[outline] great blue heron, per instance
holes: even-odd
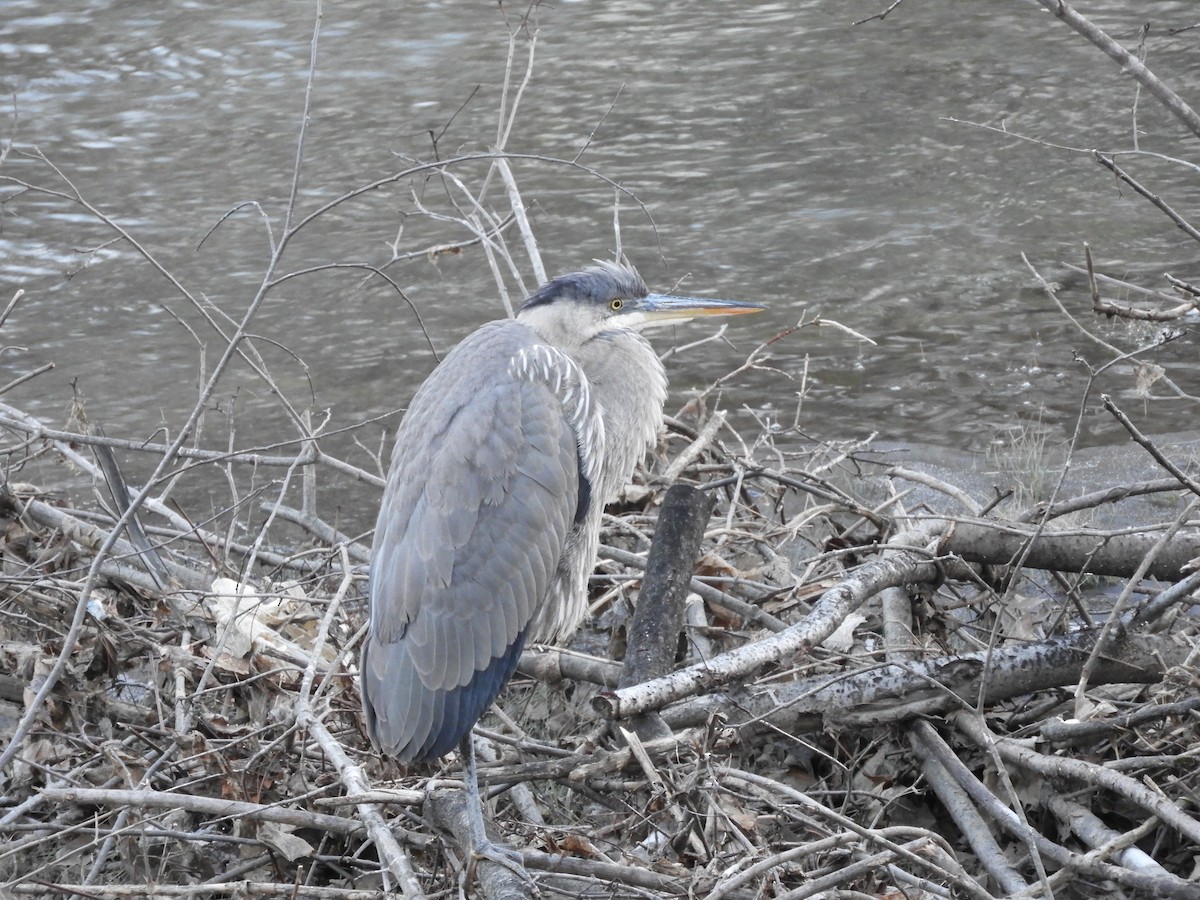
[[[526,299],[515,318],[485,324],[454,348],[417,391],[399,428],[376,529],[370,571],[370,623],[362,649],[361,686],[367,731],[376,748],[403,761],[430,761],[461,745],[476,854],[491,847],[484,834],[470,733],[474,724],[511,676],[527,640],[546,642],[564,638],[577,627],[586,610],[588,575],[595,564],[603,506],[615,498],[659,432],[667,388],[663,364],[639,330],[645,326],[701,316],[758,312],[757,304],[651,294],[634,269],[610,262],[550,280]]]

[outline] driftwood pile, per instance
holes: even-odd
[[[1196,657],[1200,482],[1195,469],[1127,426],[1159,477],[1022,505],[1001,479],[993,496],[870,459],[867,448],[774,447],[771,427],[749,441],[696,402],[607,520],[590,625],[568,649],[534,648],[475,735],[498,837],[518,852],[541,896],[627,898],[1200,898],[1200,753]],[[190,415],[170,445],[107,437],[82,427],[56,430],[0,403],[0,897],[251,897],[324,898],[528,896],[528,885],[506,867],[464,859],[458,762],[408,771],[370,751],[353,673],[362,632],[368,536],[344,535],[304,503],[313,484],[339,479],[378,490],[382,478],[327,455],[309,421],[289,407],[303,434],[295,456],[185,446],[235,356],[247,363],[273,396],[284,397],[247,335],[266,296],[297,275],[354,267],[400,290],[386,270],[395,263],[483,246],[503,297],[510,229],[545,274],[509,160],[537,160],[619,185],[578,162],[504,151],[534,61],[532,31],[514,22],[497,133],[479,152],[415,163],[306,209],[299,162],[260,285],[234,325],[212,308],[205,286],[171,286],[225,342]],[[469,242],[399,245],[380,267],[281,260],[297,234],[327,212],[412,186],[412,221],[460,222]],[[1109,359],[1088,378],[1132,359],[1144,388],[1160,379],[1182,401],[1196,398],[1138,356],[1192,331],[1200,289],[1176,278],[1151,309],[1102,299],[1101,287],[1139,298],[1146,290],[1098,275],[1088,254],[1086,272],[1096,314],[1163,326],[1147,346],[1125,351],[1101,340]],[[157,277],[169,272],[135,237],[95,207],[39,149],[6,144],[0,154],[36,167],[0,176],[10,202],[25,195],[83,211],[144,257]],[[210,476],[240,492],[239,472],[286,471],[276,498],[256,520],[163,502],[175,481]],[[1200,136],[1200,117],[1132,54],[1062,2],[1038,1],[1114,59],[1192,135]],[[1095,160],[1197,241],[1200,237],[1154,183],[1142,184],[1110,155]],[[157,461],[145,487],[126,486],[117,463],[142,453]],[[299,149],[308,126],[322,16],[317,9]],[[1156,523],[1126,514],[1130,497],[1158,496]],[[1048,297],[1076,324],[1050,283],[1031,267]],[[1087,525],[1097,508],[1122,527]],[[494,212],[498,183],[513,208]],[[57,489],[66,470],[75,490]]]
[[[607,520],[591,623],[570,649],[535,648],[476,734],[496,835],[518,851],[542,896],[757,898],[846,897],[1200,897],[1200,776],[1196,679],[1197,485],[1186,472],[1034,508],[1022,515],[916,472],[861,462],[856,451],[791,454],[745,444],[717,412],[698,428],[673,418],[655,459]],[[363,619],[366,546],[297,511],[274,507],[271,524],[247,547],[167,509],[148,511],[126,537],[110,541],[114,515],[101,502],[45,496],[13,465],[0,493],[0,763],[0,893],[6,896],[370,898],[390,889],[411,896],[524,896],[525,886],[504,867],[463,859],[458,761],[408,770],[374,756],[365,738],[354,672]],[[91,433],[67,438],[11,409],[0,410],[7,433],[113,486],[113,442]],[[1061,517],[1152,490],[1172,499],[1175,511],[1160,524],[1113,530],[1059,526]],[[961,517],[912,505],[914,487],[962,507]]]

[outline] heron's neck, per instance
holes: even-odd
[[[607,331],[569,351],[588,379],[593,402],[599,405],[604,423],[606,445],[602,481],[598,492],[604,504],[613,500],[628,481],[634,468],[657,439],[667,392],[667,383],[664,368],[648,341],[637,332],[622,329]]]
[[[534,331],[543,341],[556,348],[572,354],[581,341],[589,339],[592,335],[588,333],[582,333],[566,326],[561,311],[550,305],[521,310],[516,317],[518,322]]]

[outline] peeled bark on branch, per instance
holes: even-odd
[[[664,720],[675,728],[703,723],[713,712],[724,712],[735,723],[762,719],[784,730],[799,732],[841,725],[895,722],[921,715],[938,714],[962,705],[987,704],[1076,682],[1095,642],[1095,633],[1090,630],[1031,644],[905,663],[891,663],[850,674],[822,676],[760,690],[744,689],[698,698],[663,712]],[[1164,635],[1128,635],[1114,645],[1103,659],[1092,683],[1151,683],[1159,681],[1167,668],[1185,662],[1191,648]]]

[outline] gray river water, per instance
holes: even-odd
[[[537,57],[507,149],[578,161],[636,194],[621,201],[621,246],[654,288],[697,293],[767,302],[771,312],[731,323],[724,340],[689,349],[670,361],[674,402],[737,367],[758,344],[817,314],[875,341],[870,345],[835,327],[806,327],[772,345],[770,367],[737,376],[723,392],[724,406],[787,427],[800,415],[796,442],[866,437],[979,453],[1031,427],[1057,441],[1072,432],[1086,384],[1084,363],[1104,364],[1112,355],[1081,334],[1036,286],[1020,255],[1063,283],[1062,299],[1089,329],[1127,350],[1153,333],[1093,319],[1085,284],[1065,269],[1089,242],[1102,271],[1152,288],[1165,287],[1161,275],[1200,276],[1196,244],[1076,148],[1142,149],[1195,160],[1196,143],[1106,57],[1030,1],[909,0],[885,20],[852,25],[887,2],[608,2],[544,3],[537,12]],[[61,173],[10,150],[0,173],[70,193],[64,178],[154,255],[199,301],[238,319],[254,296],[288,200],[310,57],[314,2],[0,1],[0,139],[38,148]],[[61,425],[77,393],[110,435],[146,437],[179,429],[222,345],[192,304],[133,249],[76,204],[0,185],[0,301],[27,292],[3,328],[2,383],[49,362],[55,368],[7,392],[3,400]],[[483,151],[495,142],[510,28],[523,12],[480,2],[392,3],[345,0],[325,3],[298,204],[301,216],[354,188],[402,169],[405,160]],[[253,326],[259,348],[287,401],[342,430],[401,407],[435,362],[411,312],[382,281],[346,270],[287,280],[270,294]],[[442,182],[404,182],[358,197],[311,224],[284,257],[281,273],[327,263],[388,263],[393,241],[403,254],[468,236],[415,210],[413,192],[435,213],[454,213]],[[560,165],[513,163],[549,271],[567,271],[615,251],[613,188],[590,173]],[[483,252],[470,248],[432,260],[420,253],[387,269],[417,307],[439,352],[502,309]],[[1146,62],[1192,104],[1200,104],[1200,34],[1194,2],[1095,0],[1080,9],[1131,48],[1147,21]],[[219,447],[294,438],[280,404],[262,381],[236,366],[217,389],[202,444]],[[1192,428],[1196,406],[1158,392],[1139,398],[1129,366],[1114,366],[1098,380],[1151,433]],[[1127,165],[1186,215],[1200,202],[1197,174],[1169,161],[1139,156]],[[1185,390],[1200,393],[1192,335],[1150,353]],[[385,421],[330,438],[329,448],[365,467],[370,459],[352,440],[376,447]],[[1120,443],[1124,433],[1092,400],[1084,417],[1085,444]],[[686,345],[714,331],[695,324],[658,335],[657,346]],[[455,171],[476,185],[485,169],[480,163]],[[528,43],[517,40],[517,75],[524,71]]]

